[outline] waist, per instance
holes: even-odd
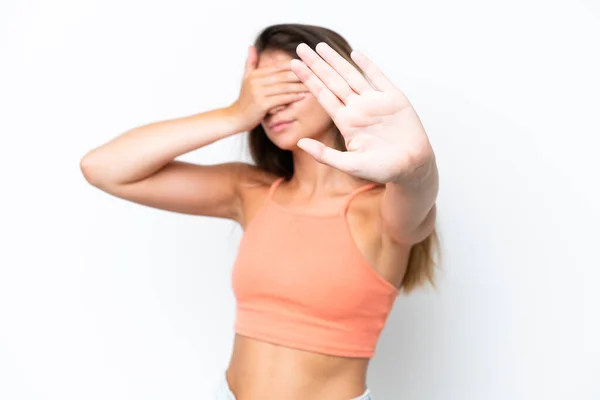
[[[254,339],[237,334],[235,338],[231,360],[227,372],[227,379],[232,390],[238,399],[270,398],[305,399],[354,398],[364,393],[366,386],[366,378],[369,359],[334,356],[299,350]]]

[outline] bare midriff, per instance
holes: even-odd
[[[231,360],[226,374],[229,385],[237,400],[254,400],[275,399],[298,400],[312,399],[317,400],[347,400],[360,396],[366,389],[366,378],[369,359],[332,356],[304,351],[260,341],[241,335],[236,335]]]

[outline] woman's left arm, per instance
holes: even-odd
[[[381,216],[388,235],[394,241],[413,244],[423,240],[434,230],[436,219],[436,200],[439,188],[438,171],[434,154],[431,152],[419,158],[420,162],[415,164],[410,173],[405,173],[387,182],[381,205]]]
[[[340,151],[313,139],[303,138],[296,144],[320,162],[361,178],[387,184],[381,207],[381,214],[386,231],[393,241],[415,243],[425,238],[432,230],[435,224],[436,210],[435,203],[438,190],[438,173],[433,150],[428,137],[417,113],[407,98],[367,56],[355,50],[349,56],[364,73],[362,73],[323,41],[313,49],[303,43],[295,49],[301,60],[291,59],[291,69],[307,87],[331,117],[345,140],[347,151]]]

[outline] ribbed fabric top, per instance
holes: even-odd
[[[288,210],[273,200],[273,193],[284,178],[278,178],[271,186],[266,200],[243,234],[232,272],[232,282],[236,303],[235,329],[238,334],[280,345],[330,355],[370,358],[374,353],[377,342],[399,290],[377,273],[364,257],[354,241],[346,217],[348,206],[356,195],[378,185],[371,183],[360,187],[347,196],[341,209],[334,215],[307,214]]]

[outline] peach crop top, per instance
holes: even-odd
[[[271,186],[266,200],[243,234],[232,270],[232,284],[236,302],[235,330],[238,334],[279,345],[319,353],[341,356],[370,358],[374,353],[377,341],[398,293],[398,289],[376,272],[363,256],[353,239],[346,217],[349,203],[358,193],[376,187],[376,182],[360,187],[347,196],[340,211],[333,215],[318,215],[287,210],[272,199],[273,193],[284,178],[278,178]]]

